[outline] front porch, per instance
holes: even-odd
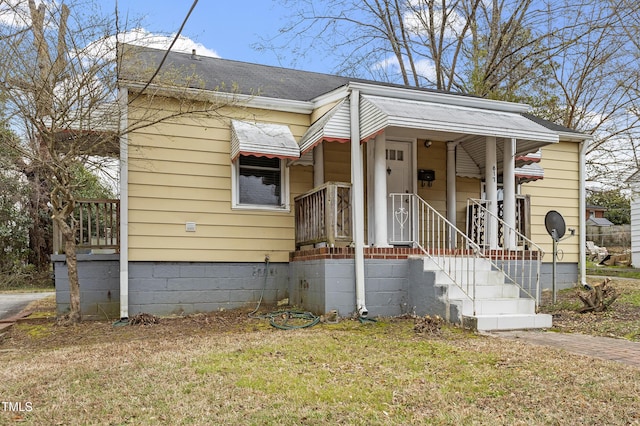
[[[296,198],[296,250],[321,246],[336,247],[348,245],[354,249],[352,263],[356,313],[364,317],[369,311],[369,282],[376,278],[368,272],[372,250],[385,249],[383,256],[395,257],[395,250],[414,249],[424,265],[421,270],[434,278],[419,279],[414,275],[407,288],[429,288],[421,299],[408,298],[406,302],[418,311],[432,303],[443,303],[445,317],[454,322],[464,322],[466,317],[473,317],[478,328],[489,327],[510,328],[510,324],[482,324],[488,315],[504,317],[521,314],[532,318],[527,326],[540,327],[536,313],[540,290],[542,249],[531,240],[529,199],[518,196],[520,184],[527,179],[538,179],[544,175],[541,168],[523,178],[521,167],[540,158],[536,153],[541,147],[559,142],[558,133],[525,117],[526,105],[498,103],[480,99],[450,98],[427,93],[393,94],[389,91],[354,86],[347,97],[315,121],[300,141],[301,155],[313,151],[314,187],[327,190],[315,190]],[[331,187],[337,175],[328,157],[337,150],[349,156],[348,184],[342,183],[340,209],[328,209],[329,197],[318,202],[319,194],[333,194]],[[523,321],[512,321],[513,328],[522,328]],[[335,145],[347,145],[349,150],[337,149]],[[334,285],[326,279],[319,287]],[[326,256],[343,256],[327,251]],[[544,324],[550,324],[550,318],[544,317]]]
[[[389,194],[388,246],[382,247],[367,244],[362,249],[366,307],[379,315],[423,314],[439,315],[450,321],[481,330],[548,327],[552,324],[549,316],[536,314],[540,293],[540,273],[543,250],[518,229],[526,232],[530,223],[529,202],[528,197],[517,197],[517,230],[510,227],[504,220],[487,209],[487,201],[472,199],[468,200],[466,231],[461,231],[417,194]],[[358,250],[352,239],[352,216],[350,187],[348,183],[329,182],[295,199],[296,235],[296,251],[291,253],[291,299],[295,304],[320,312],[335,310],[343,312],[352,310],[357,298],[354,287]],[[495,232],[494,246],[489,237]]]

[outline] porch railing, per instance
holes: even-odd
[[[476,294],[477,276],[476,272],[482,263],[488,262],[497,270],[503,273],[507,281],[518,286],[524,294],[538,302],[539,289],[540,253],[527,253],[510,250],[498,250],[481,247],[420,197],[414,194],[398,194],[390,194],[393,206],[400,206],[398,215],[394,209],[392,233],[396,232],[394,222],[402,223],[403,230],[410,226],[411,242],[419,247],[472,301],[474,315],[476,310]],[[536,265],[524,264],[528,261],[532,262]]]
[[[529,212],[523,209],[528,208],[528,198],[521,197],[516,199],[516,223],[517,229],[507,224],[502,218],[487,209],[488,204],[487,200],[468,199],[467,211],[473,213],[467,222],[467,235],[471,236],[474,242],[486,251],[490,251],[495,266],[504,272],[509,281],[518,285],[525,294],[536,300],[537,305],[540,301],[540,275],[542,259],[544,255],[544,250],[519,230],[527,231]],[[495,232],[497,236],[497,247],[491,248],[488,239],[490,232]],[[493,226],[495,230],[490,231]]]
[[[325,242],[328,246],[333,246],[337,243],[349,243],[353,240],[352,229],[351,188],[350,183],[336,182],[328,182],[306,193],[295,198],[295,239],[296,248],[306,245],[313,245]]]
[[[490,223],[484,212],[487,211],[488,201],[479,199],[469,199],[467,205],[467,235],[481,246],[485,245],[486,231]],[[531,238],[530,211],[530,199],[528,195],[516,195],[515,203],[516,222],[515,229],[518,233],[518,237],[516,241],[518,247],[527,248],[526,240]],[[504,219],[504,201],[500,199],[497,203],[497,218]],[[501,226],[497,228],[497,236],[500,246],[504,240],[504,227]],[[520,238],[521,235],[526,238]]]
[[[73,217],[77,226],[76,235],[76,243],[78,248],[83,249],[109,249],[119,252],[120,246],[119,238],[120,234],[120,200],[114,199],[82,199],[76,201],[76,206]],[[53,225],[54,243],[54,253],[60,253],[64,252],[64,244],[61,232],[54,221]]]

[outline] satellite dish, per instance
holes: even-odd
[[[546,213],[545,220],[545,226],[547,231],[552,237],[556,242],[564,236],[566,230],[565,226],[565,222],[563,217],[558,211],[552,210]],[[554,233],[554,229],[555,231],[555,236]]]

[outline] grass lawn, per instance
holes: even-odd
[[[0,424],[71,425],[244,424],[266,425],[485,424],[489,425],[546,424],[638,424],[640,420],[640,370],[620,364],[582,357],[519,342],[477,335],[446,327],[436,334],[416,334],[412,319],[394,319],[365,324],[349,320],[298,330],[284,331],[271,328],[266,320],[248,319],[245,310],[161,320],[156,325],[115,327],[109,323],[89,322],[74,326],[58,326],[44,314],[32,322],[19,323],[0,337],[0,400],[16,402],[32,409],[19,412],[0,409]],[[46,302],[40,302],[41,311],[46,310]]]

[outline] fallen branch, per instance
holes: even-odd
[[[579,294],[578,296],[585,306],[578,310],[579,313],[594,312],[601,312],[606,310],[617,299],[619,295],[616,290],[608,285],[611,280],[610,278],[606,278],[602,283],[595,284],[587,293]]]

